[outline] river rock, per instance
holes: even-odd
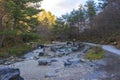
[[[86,62],[86,60],[82,58],[80,58],[81,63],[82,62]]]
[[[50,65],[51,63],[51,61],[47,59],[39,59],[38,62],[39,65]]]
[[[20,76],[20,72],[19,69],[7,68],[3,67],[5,68],[0,68],[0,80],[25,80]]]
[[[54,58],[50,59],[50,62],[58,62],[58,59],[57,58]]]
[[[68,58],[68,59],[64,61],[64,66],[76,65],[76,64],[80,63],[80,59],[78,58]]]
[[[61,49],[56,51],[56,55],[60,57],[64,55],[65,55],[65,50]]]
[[[38,56],[34,56],[33,58],[34,60],[38,60],[40,58]]]
[[[69,66],[73,63],[70,63],[70,62],[66,60],[65,62],[64,60],[64,66]]]
[[[54,77],[58,76],[54,73],[50,72],[45,74],[45,78],[50,77]]]
[[[13,63],[14,62],[8,61],[7,61],[3,64],[5,65],[9,65]]]
[[[39,52],[39,56],[44,56],[45,53],[43,52]]]
[[[52,50],[50,51],[56,52],[56,48],[54,47],[49,48]]]
[[[77,64],[81,61],[80,60],[79,58],[71,58],[66,61],[70,62],[72,64]]]
[[[78,47],[77,46],[73,46],[72,48],[71,46],[72,51],[77,51],[78,49]]]

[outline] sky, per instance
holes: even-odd
[[[62,15],[70,12],[74,9],[78,9],[78,7],[81,3],[82,4],[84,5],[87,0],[43,0],[41,4],[41,7],[48,11],[53,12],[51,13],[58,17],[60,17]]]

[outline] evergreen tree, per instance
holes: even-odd
[[[87,1],[85,6],[87,7],[87,17],[88,17],[90,22],[90,26],[93,27],[93,22],[94,24],[93,19],[94,21],[94,17],[96,14],[96,5],[94,1],[92,0],[88,1]]]
[[[0,16],[2,19],[0,21],[1,26],[0,27],[3,27],[3,29],[0,33],[0,37],[3,37],[4,35],[4,39],[1,40],[3,41],[0,41],[1,42],[2,42],[0,46],[1,48],[1,46],[4,42],[5,41],[9,40],[7,39],[14,41],[13,45],[15,43],[17,44],[18,41],[21,41],[22,42],[25,35],[26,33],[29,34],[29,33],[34,35],[34,33],[32,33],[34,28],[38,23],[37,17],[34,16],[40,12],[41,11],[36,8],[38,7],[31,5],[34,4],[34,5],[41,1],[43,0],[0,0],[0,8],[1,6],[0,10],[2,10],[2,12],[0,12]],[[28,36],[29,37],[27,34],[26,37]],[[30,37],[29,39],[31,39]],[[23,35],[24,33],[24,36]],[[32,35],[31,36],[32,38]]]

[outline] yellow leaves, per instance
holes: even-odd
[[[17,31],[17,35],[20,35],[22,33],[19,29],[19,31]]]
[[[32,18],[37,18],[37,15],[33,15]]]
[[[27,26],[28,26],[27,22],[21,21],[19,21],[19,23],[24,25]]]
[[[50,26],[54,24],[55,24],[55,18],[54,14],[53,16],[51,12],[48,12],[44,10],[43,11],[36,15],[39,22],[40,21],[43,25],[47,25]]]
[[[19,21],[20,24],[24,23],[22,22],[24,21]]]
[[[28,24],[28,23],[23,21],[19,21],[20,24],[24,25],[25,28],[27,32],[30,32],[31,28],[32,29]],[[19,31],[18,35],[20,33]]]
[[[26,16],[26,19],[30,20],[30,16]]]
[[[37,15],[29,16],[26,14],[23,15],[27,17],[24,17],[29,20],[32,18],[37,18]]]
[[[30,32],[31,28],[32,29],[29,25],[27,28],[27,32]]]
[[[32,18],[37,18],[39,16],[35,15],[31,16],[33,17],[27,16],[26,15],[26,19],[30,20]]]
[[[25,21],[24,24],[25,26],[29,26],[28,25]]]

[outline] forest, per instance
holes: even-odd
[[[21,55],[25,52],[34,48],[35,44],[40,43],[50,43],[53,41],[69,41],[75,39],[78,41],[85,42],[90,42],[104,44],[115,44],[119,49],[120,47],[120,0],[99,0],[98,3],[95,3],[94,0],[88,0],[85,5],[80,4],[78,7],[80,8],[76,10],[73,10],[69,13],[65,14],[60,17],[57,17],[50,12],[40,8],[42,0],[0,0],[0,56],[3,57],[7,57],[10,55]]]

